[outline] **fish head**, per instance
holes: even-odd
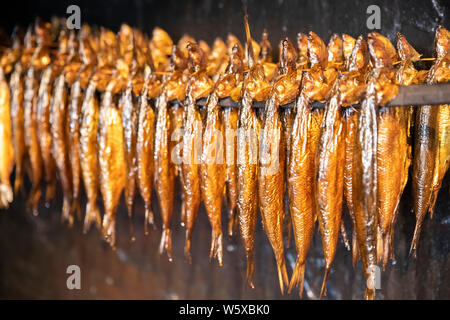
[[[272,62],[272,47],[270,42],[268,39],[268,31],[264,28],[262,35],[261,41],[259,45],[260,45],[260,55],[259,57],[261,62]]]
[[[342,38],[336,33],[331,36],[327,47],[328,55],[328,65],[333,65],[342,66],[344,61],[343,47],[343,43]]]
[[[403,35],[399,32],[398,32],[396,36],[397,51],[399,56],[400,60],[405,61],[410,61],[415,62],[419,60],[420,58],[420,54],[411,46]]]
[[[376,68],[392,68],[397,55],[396,51],[390,40],[386,37],[376,32],[372,32],[368,34],[368,45],[371,62],[372,66]]]
[[[321,38],[317,36],[314,32],[310,31],[308,35],[308,54],[310,63],[312,68],[314,67],[325,68],[327,67],[328,59],[328,53],[325,44]]]
[[[356,43],[356,39],[347,34],[343,33],[345,34],[342,34],[342,40],[343,42],[342,47],[344,59],[344,61],[346,64],[349,59],[351,54]]]
[[[281,41],[280,44],[280,54],[279,58],[280,62],[280,68],[282,73],[285,74],[292,70],[296,69],[297,54],[293,45],[291,41],[287,37]]]
[[[440,59],[441,58],[445,56],[448,52],[450,47],[450,34],[449,30],[448,30],[441,25],[439,25],[436,30],[434,46],[435,48],[435,52],[436,58]]]
[[[297,43],[298,59],[298,63],[302,68],[306,68],[308,63],[308,36],[305,34],[301,32],[297,34]]]

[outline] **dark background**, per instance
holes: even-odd
[[[169,263],[165,257],[159,257],[157,251],[160,235],[160,219],[155,194],[153,202],[158,228],[147,237],[143,235],[143,204],[139,198],[136,202],[135,214],[136,242],[131,244],[125,206],[122,202],[118,212],[118,243],[115,252],[105,244],[96,229],[83,236],[80,222],[70,229],[60,224],[60,211],[62,198],[59,194],[50,208],[41,207],[39,218],[26,211],[24,197],[16,197],[10,209],[0,212],[0,298],[43,298],[56,299],[79,298],[190,299],[260,299],[297,298],[297,291],[287,297],[280,294],[273,255],[259,221],[257,228],[255,282],[256,290],[244,289],[245,259],[239,237],[224,237],[224,267],[209,263],[210,227],[202,205],[193,239],[193,265],[188,265],[183,260],[184,231],[179,225],[179,198],[176,199],[174,223],[174,263]],[[53,15],[64,16],[68,5],[75,4],[80,5],[82,22],[104,26],[117,31],[123,21],[150,33],[154,26],[165,28],[175,41],[186,32],[198,39],[204,39],[211,44],[216,36],[224,37],[231,31],[243,40],[243,5],[247,7],[252,34],[258,41],[263,28],[267,28],[273,47],[283,37],[288,36],[294,41],[297,32],[313,30],[326,41],[333,32],[353,35],[366,34],[367,5],[376,4],[381,8],[381,32],[393,40],[397,31],[401,31],[416,48],[427,56],[431,56],[435,28],[440,23],[449,28],[450,7],[447,1],[260,1],[176,1],[172,0],[160,1],[141,0],[129,1],[17,1],[4,2],[0,11],[0,25],[10,32],[17,22],[25,26],[37,15],[48,20]],[[377,299],[450,299],[450,219],[449,174],[446,175],[437,203],[434,219],[425,219],[417,260],[407,257],[415,220],[412,210],[411,186],[409,182],[403,195],[395,236],[396,259],[382,275],[381,290],[377,291]],[[340,243],[328,284],[328,299],[361,299],[365,290],[361,264],[354,270],[351,265],[351,255]],[[306,268],[305,298],[317,298],[323,276],[323,263],[320,236],[316,232]],[[66,267],[72,264],[80,265],[82,274],[82,289],[71,291],[66,288]],[[287,251],[288,273],[291,274],[296,254],[292,247]]]

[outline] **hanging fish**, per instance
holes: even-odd
[[[13,192],[10,183],[10,175],[14,165],[14,149],[12,143],[12,141],[10,103],[10,89],[6,81],[3,69],[0,65],[0,157],[1,161],[0,174],[0,208],[7,208],[13,199]]]
[[[97,137],[99,110],[98,100],[95,95],[96,85],[96,80],[92,76],[84,95],[81,111],[80,136],[79,149],[80,159],[80,163],[83,181],[86,192],[87,198],[86,210],[83,230],[86,234],[92,223],[96,223],[98,229],[101,229],[101,216],[96,203],[99,186],[99,182],[97,158]]]
[[[416,112],[415,127],[415,141],[413,167],[413,180],[414,210],[416,217],[416,225],[410,251],[415,257],[422,224],[427,212],[432,210],[432,206],[439,190],[440,181],[445,173],[446,169],[446,148],[444,145],[440,148],[440,138],[444,138],[448,120],[444,119],[447,109],[445,106],[443,108],[426,105],[419,107]],[[440,25],[436,30],[435,45],[436,60],[428,73],[426,81],[429,85],[436,82],[440,76],[445,80],[445,74],[448,73],[448,56],[449,32]],[[443,119],[442,127],[439,121]],[[442,155],[442,168],[440,163]]]
[[[25,81],[24,104],[24,114],[25,142],[31,166],[30,175],[32,186],[29,197],[28,204],[31,205],[33,214],[38,216],[38,207],[41,194],[42,165],[42,161],[37,130],[36,112],[37,98],[37,93],[38,89],[37,85],[37,81],[35,77],[35,71],[33,67],[30,67],[26,74]]]
[[[438,108],[438,148],[434,173],[433,180],[433,193],[431,197],[430,208],[430,216],[432,219],[435,203],[445,175],[449,168],[450,164],[450,105],[440,105]],[[449,49],[450,43],[450,32],[441,26],[437,28],[440,29],[439,36],[436,41],[439,48],[437,51],[439,62],[434,70],[436,83],[444,83],[450,81],[450,53]]]
[[[12,140],[14,149],[15,167],[15,172],[14,193],[17,194],[20,189],[24,191],[23,181],[25,173],[25,160],[27,155],[25,142],[24,113],[24,85],[22,75],[22,63],[17,61],[10,79],[11,101],[11,118]]]
[[[341,225],[342,202],[343,196],[343,183],[345,159],[345,154],[341,151],[345,150],[345,143],[343,131],[343,122],[340,109],[339,92],[339,82],[336,81],[331,100],[327,103],[321,129],[316,157],[316,162],[317,166],[315,190],[316,194],[319,222],[322,238],[325,261],[325,273],[321,291],[321,296],[326,294],[326,281],[336,252],[338,237]]]
[[[113,78],[109,83],[104,93],[99,113],[97,142],[98,144],[98,159],[100,183],[100,188],[103,200],[105,211],[102,224],[103,234],[106,240],[113,248],[115,245],[115,232],[116,212],[122,190],[124,189],[126,178],[125,158],[123,144],[123,132],[122,121],[120,113],[113,98],[114,90],[117,84],[113,73]]]
[[[245,16],[245,25],[247,40],[247,59],[250,70],[244,79],[242,99],[240,105],[238,119],[237,148],[237,166],[238,192],[237,203],[240,233],[244,246],[247,263],[246,281],[253,289],[254,259],[254,249],[255,233],[258,205],[258,152],[259,136],[261,125],[253,107],[253,99],[260,101],[266,100],[270,90],[270,86],[265,76],[263,67],[255,61],[255,54],[253,48],[253,40],[251,39],[247,16]],[[282,280],[281,287],[287,280],[287,275],[280,277]],[[278,270],[285,274],[283,269]]]
[[[44,167],[46,186],[45,202],[47,203],[54,198],[56,190],[56,175],[55,177],[56,165],[52,153],[52,137],[50,119],[51,96],[53,84],[52,67],[50,66],[43,71],[39,88],[37,103],[37,129],[40,149]]]
[[[221,218],[222,200],[225,188],[226,174],[224,146],[224,133],[222,119],[220,116],[220,107],[218,103],[219,96],[216,89],[209,95],[206,106],[207,110],[207,117],[204,130],[202,142],[201,159],[200,173],[201,173],[201,186],[202,197],[212,229],[212,238],[210,254],[210,258],[217,258],[220,266],[222,265],[222,223]],[[220,77],[218,82],[220,84]]]
[[[377,123],[378,128],[377,159],[378,207],[379,228],[381,240],[377,246],[378,256],[378,262],[383,261],[383,269],[387,263],[392,245],[395,220],[398,214],[400,199],[408,178],[409,162],[409,152],[410,147],[408,143],[409,121],[410,110],[406,107],[380,107],[378,114]],[[397,34],[397,41],[398,53],[402,61],[400,67],[397,72],[397,78],[401,78],[401,84],[409,85],[414,80],[417,73],[412,62],[418,60],[420,56],[406,41],[402,35]]]
[[[353,170],[353,156],[356,140],[356,136],[359,113],[359,109],[352,107],[361,101],[366,88],[365,82],[366,72],[368,61],[368,51],[366,43],[363,36],[359,36],[357,40],[343,34],[344,43],[343,48],[347,73],[343,75],[341,81],[340,92],[343,109],[343,115],[345,138],[345,156],[344,179],[344,198],[352,224],[353,233],[352,234],[352,263],[355,268],[358,256],[358,246],[356,234],[355,217],[353,205],[353,184],[352,180]],[[354,46],[350,53],[348,53],[352,42]]]
[[[367,281],[364,299],[373,300],[375,296],[374,280],[377,263],[377,245],[378,231],[377,190],[377,134],[378,130],[377,121],[377,107],[384,105],[398,93],[398,87],[393,84],[389,70],[396,55],[395,49],[387,38],[375,32],[368,34],[368,45],[373,69],[370,75],[365,97],[362,103],[359,116],[353,160],[353,174],[352,178],[353,188],[353,204],[355,216],[356,233],[358,242],[359,251],[363,266],[365,276]]]
[[[63,191],[63,197],[62,220],[64,223],[66,220],[71,227],[74,221],[73,211],[71,207],[73,194],[72,191],[72,184],[71,171],[68,153],[68,137],[67,114],[68,110],[67,101],[67,96],[65,84],[65,75],[63,71],[57,78],[56,77],[50,109],[50,130],[52,138],[52,154],[56,164]]]
[[[190,262],[190,241],[200,205],[201,197],[200,181],[201,177],[200,168],[202,147],[202,121],[200,113],[197,109],[196,100],[209,94],[211,90],[213,83],[206,73],[206,58],[200,48],[196,44],[188,43],[189,61],[189,65],[192,73],[186,88],[187,100],[185,107],[183,128],[184,130],[182,156],[183,163],[181,169],[183,185],[184,199],[184,210],[186,217],[186,235],[185,256]],[[214,225],[213,228],[214,233],[211,245],[211,255],[218,259],[219,265],[222,265],[222,244],[218,226]],[[213,222],[216,224],[217,220]]]
[[[225,108],[222,113],[223,121],[223,128],[225,143],[226,182],[226,193],[228,209],[228,235],[232,237],[238,225],[237,204],[237,190],[238,186],[237,177],[237,161],[236,138],[238,123],[238,108]],[[243,77],[243,53],[239,44],[234,43],[229,54],[229,60],[225,75],[217,86],[219,98],[231,97],[232,101],[239,101],[240,97]]]
[[[155,114],[153,109],[148,100],[149,86],[153,84],[150,81],[151,71],[148,66],[145,70],[145,81],[142,90],[139,103],[140,103],[139,108],[138,125],[136,145],[137,173],[137,178],[140,195],[144,199],[145,209],[145,222],[144,226],[146,235],[148,232],[148,225],[154,225],[154,215],[151,208],[151,199],[154,176],[153,157],[153,146]]]

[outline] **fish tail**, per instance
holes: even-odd
[[[191,236],[190,232],[186,231],[185,247],[184,252],[185,257],[186,261],[190,264],[192,264],[191,249]]]
[[[115,246],[116,235],[115,232],[115,218],[113,215],[109,213],[105,213],[104,218],[103,216],[103,221],[102,225],[103,235],[106,241],[114,248]]]
[[[81,212],[81,208],[79,203],[79,199],[78,198],[74,198],[72,201],[71,208],[73,215],[75,215],[76,216],[78,221],[81,221],[82,217]]]
[[[101,229],[101,216],[98,208],[94,202],[88,201],[86,207],[85,219],[84,221],[83,232],[86,233],[88,232],[91,226],[94,221],[96,224],[98,229]]]
[[[320,295],[320,299],[324,296],[326,296],[326,286],[327,278],[328,278],[331,267],[330,266],[326,266],[324,275],[321,290]]]
[[[285,284],[287,286],[289,285],[289,281],[287,273],[286,264],[284,257],[285,256],[281,256],[278,260],[277,258],[277,267],[279,282],[281,293],[284,294],[284,288]]]
[[[422,223],[422,219],[418,219],[416,222],[414,233],[410,249],[409,254],[409,255],[413,255],[414,258],[416,258],[416,254],[417,248],[419,241]]]
[[[229,236],[232,237],[236,229],[237,223],[238,225],[237,219],[238,217],[236,213],[236,209],[235,207],[233,208],[230,207],[228,215],[229,216],[228,233]]]
[[[8,208],[13,199],[13,193],[12,188],[8,180],[7,182],[2,182],[0,185],[0,208]]]
[[[165,227],[163,229],[159,249],[159,254],[161,255],[165,252],[167,253],[169,261],[172,262],[172,233],[170,229]]]
[[[385,268],[387,264],[389,258],[390,244],[389,246],[390,240],[390,233],[386,233],[383,237],[383,247],[384,245],[383,253],[383,257],[382,261],[383,267],[383,271],[385,271]]]
[[[65,195],[63,198],[62,217],[61,215],[62,221],[62,222],[66,222],[67,221],[69,226],[72,227],[73,225],[74,220],[73,217],[71,210],[71,206],[70,201]]]
[[[384,248],[384,236],[381,230],[379,229],[378,228],[377,237],[377,248],[376,246],[377,252],[377,262],[379,263],[383,260],[384,252],[383,254]]]
[[[355,231],[353,231],[352,238],[352,262],[353,268],[355,268],[358,258],[359,254],[358,249],[357,239]]]
[[[21,189],[23,192],[23,182],[24,178],[23,175],[22,166],[16,166],[16,174],[14,184],[14,194],[17,194]]]
[[[41,191],[40,187],[35,184],[33,184],[28,201],[27,205],[30,207],[34,216],[38,216],[39,214],[38,210],[39,200],[41,196]]]
[[[148,227],[149,225],[154,227],[154,214],[150,206],[146,205],[145,206],[145,220],[144,229],[145,235],[148,235]],[[130,221],[132,222],[131,218]]]
[[[340,232],[341,234],[342,240],[347,250],[350,251],[350,243],[346,229],[343,220],[341,220],[340,228]]]
[[[370,289],[366,287],[364,298],[366,300],[374,300],[375,296],[375,291],[374,289]]]
[[[57,180],[53,179],[47,184],[45,196],[45,205],[49,207],[50,203],[55,196],[56,192],[56,181]]]
[[[298,283],[299,287],[299,294],[301,300],[302,298],[304,284],[304,281],[305,263],[300,263],[300,259],[297,259],[291,279],[289,286],[288,293],[291,293],[292,290]]]
[[[251,254],[247,256],[247,262],[246,277],[246,281],[247,285],[254,289],[253,276],[254,278],[254,262],[253,255]]]
[[[180,223],[182,227],[186,226],[186,212],[185,205],[184,194],[182,194],[181,197],[181,221]]]
[[[428,210],[430,214],[430,219],[434,218],[433,217],[434,210],[435,204],[437,200],[437,198],[441,185],[441,183],[440,182],[438,186],[433,188],[430,199],[430,203],[429,210]]]
[[[215,233],[213,229],[212,233],[212,237],[210,253],[210,260],[213,258],[217,258],[217,260],[219,264],[219,266],[222,266],[223,249],[222,232]]]

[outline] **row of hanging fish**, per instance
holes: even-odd
[[[292,291],[298,284],[301,297],[308,252],[317,223],[322,237],[325,267],[321,296],[326,294],[326,281],[332,266],[340,234],[351,251],[354,265],[360,258],[368,281],[365,298],[374,299],[375,289],[370,285],[375,265],[386,265],[394,255],[393,235],[401,198],[411,164],[416,224],[411,250],[415,255],[424,218],[429,211],[431,216],[438,192],[450,162],[450,106],[384,107],[397,93],[399,85],[446,82],[450,79],[449,31],[440,26],[436,29],[434,62],[431,69],[418,71],[413,64],[422,58],[401,33],[397,34],[396,49],[386,37],[374,32],[356,39],[346,34],[332,36],[327,46],[315,33],[298,34],[296,46],[287,38],[279,44],[279,64],[273,63],[272,48],[265,31],[260,45],[252,39],[245,18],[246,46],[230,33],[225,43],[218,37],[212,47],[185,34],[176,45],[165,31],[156,27],[151,38],[124,24],[117,34],[105,29],[92,29],[86,25],[78,32],[66,29],[64,20],[54,19],[50,24],[38,20],[23,33],[16,28],[10,46],[0,53],[0,206],[5,209],[24,188],[25,176],[32,182],[27,205],[36,216],[42,199],[48,205],[54,197],[57,185],[61,184],[63,195],[62,220],[71,225],[84,215],[84,232],[95,223],[111,246],[115,244],[116,212],[123,190],[128,213],[131,219],[136,196],[142,197],[145,205],[145,233],[155,223],[151,201],[158,201],[162,220],[162,233],[159,251],[172,260],[172,237],[175,184],[179,183],[183,189],[181,220],[186,232],[185,256],[190,263],[191,239],[202,200],[211,225],[211,256],[222,266],[223,225],[221,207],[225,199],[229,224],[225,229],[228,235],[241,234],[247,262],[247,282],[253,288],[255,230],[259,214],[275,257],[281,291]],[[292,231],[298,255],[290,281],[285,262],[285,239]],[[240,103],[239,108],[220,108],[219,100],[228,97]],[[342,218],[344,206],[352,224],[351,245]],[[82,186],[87,197],[86,209],[79,206]],[[266,101],[262,113],[253,108],[254,101]],[[199,98],[207,98],[206,106],[200,109],[196,103]],[[104,202],[103,218],[97,204],[99,196]],[[325,103],[325,108],[312,107],[314,101]],[[293,101],[294,109],[279,108]],[[158,199],[151,199],[154,189]],[[13,169],[15,180],[10,182]]]

